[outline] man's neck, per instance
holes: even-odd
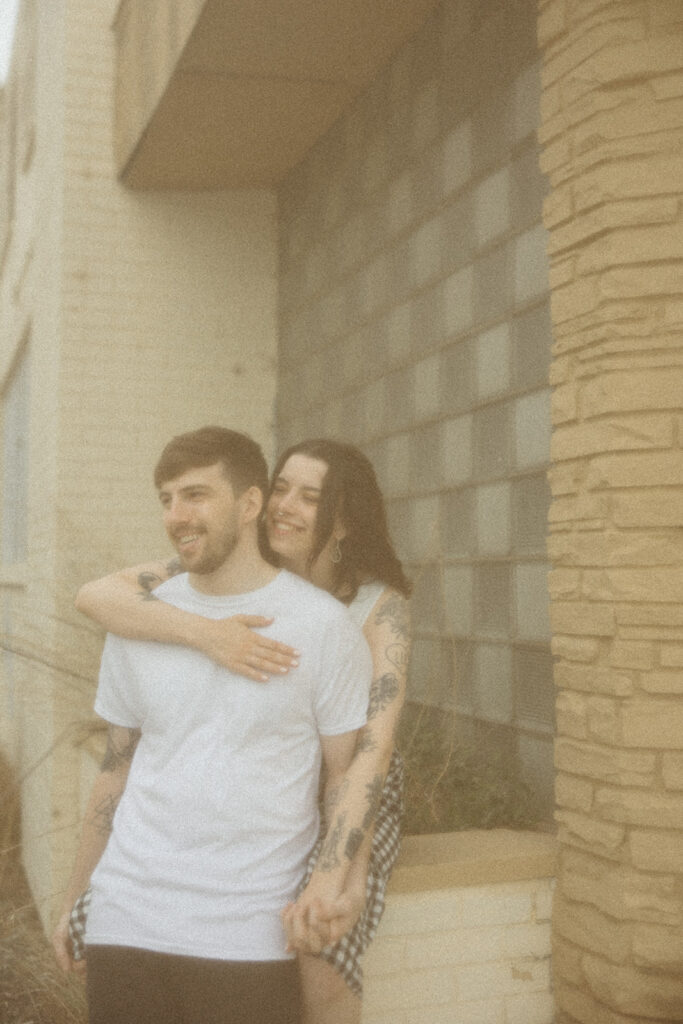
[[[241,551],[237,548],[226,561],[214,572],[205,574],[189,573],[189,582],[194,589],[204,594],[218,596],[232,596],[257,590],[271,582],[278,575],[278,570],[264,560],[258,551]]]

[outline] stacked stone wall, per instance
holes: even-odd
[[[543,215],[549,234],[551,305],[554,336],[550,539],[553,644],[557,690],[556,793],[561,849],[554,926],[558,1023],[615,1024],[683,1020],[683,450],[683,203],[683,5],[677,2],[551,0],[539,3],[539,39],[543,54],[541,117],[542,166],[552,184]]]

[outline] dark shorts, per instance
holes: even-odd
[[[90,1024],[301,1024],[300,985],[296,960],[253,962],[212,960],[164,954],[126,947],[89,945],[87,949],[87,988]]]

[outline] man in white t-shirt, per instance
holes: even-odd
[[[319,828],[317,800],[321,763],[330,786],[337,784],[351,761],[357,730],[365,723],[372,663],[367,645],[339,602],[300,578],[270,565],[260,554],[256,529],[268,477],[260,447],[245,435],[213,426],[174,438],[164,450],[155,472],[165,526],[187,572],[158,587],[156,596],[183,609],[218,619],[245,612],[276,618],[278,637],[300,652],[299,665],[269,687],[223,669],[193,649],[107,636],[94,709],[109,723],[107,751],[86,812],[81,840],[55,938],[58,954],[67,955],[67,915],[91,878],[92,896],[86,931],[90,1024],[297,1024],[300,1018],[297,963],[287,948],[279,913],[293,897]]]

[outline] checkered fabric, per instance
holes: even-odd
[[[319,955],[333,966],[342,976],[352,991],[358,996],[362,996],[363,978],[360,958],[375,936],[384,908],[386,887],[400,848],[400,835],[403,812],[403,760],[394,749],[375,822],[375,827],[367,880],[365,907],[355,925],[337,944],[324,948]],[[299,888],[300,893],[310,878],[322,844],[322,837],[317,843],[309,858],[306,875]]]
[[[91,891],[89,887],[84,893],[79,896],[71,912],[69,924],[69,933],[72,945],[72,953],[74,960],[80,960],[84,959],[86,954],[85,947],[85,933],[87,918],[91,895]]]
[[[366,887],[366,905],[354,927],[336,944],[323,949],[319,955],[338,970],[354,993],[362,995],[363,978],[360,957],[375,936],[384,908],[386,887],[400,848],[400,832],[403,813],[403,762],[398,752],[394,751],[386,778],[376,819]],[[89,888],[77,899],[71,914],[69,928],[74,960],[85,958],[85,931],[91,892]],[[300,893],[310,878],[323,840],[319,839],[309,858],[306,875],[299,888]]]

